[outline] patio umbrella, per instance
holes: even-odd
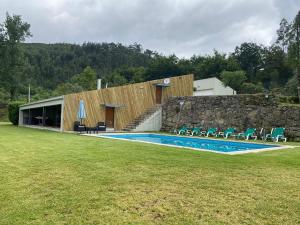
[[[80,100],[79,105],[79,109],[77,113],[77,117],[79,121],[80,119],[80,124],[82,124],[82,120],[86,118],[86,113],[85,109],[84,102],[83,100]]]

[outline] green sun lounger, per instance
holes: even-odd
[[[235,137],[238,139],[243,139],[248,140],[252,138],[252,139],[256,140],[257,138],[256,134],[255,136],[256,129],[254,128],[247,128],[247,130],[245,132],[241,133],[240,133]]]
[[[280,128],[276,128],[272,129],[271,134],[267,134],[265,137],[265,141],[269,140],[269,139],[273,141],[276,141],[277,142],[281,140],[285,142],[287,141],[287,138],[284,136],[285,128],[279,127]]]
[[[191,136],[199,136],[201,132],[202,128],[200,127],[194,127],[191,131]]]
[[[222,137],[227,139],[228,138],[234,134],[235,130],[235,128],[229,128],[227,129],[223,132],[218,132],[220,133],[216,134],[216,137]]]
[[[188,127],[184,125],[178,128],[175,128],[173,132],[175,134],[179,134],[179,131],[183,130],[187,128]]]
[[[203,131],[199,134],[207,137],[211,136],[215,136],[217,131],[217,128],[210,128],[206,131]]]
[[[179,136],[180,134],[184,135],[188,134],[191,129],[186,126],[181,127],[178,131]]]

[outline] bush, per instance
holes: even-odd
[[[232,71],[234,72],[228,71],[223,71],[221,74],[221,79],[225,87],[229,86],[230,87],[235,90],[239,93],[241,90],[242,84],[247,80],[246,73],[243,71]]]
[[[9,121],[14,125],[18,125],[19,119],[19,109],[20,105],[24,104],[24,102],[16,101],[14,102],[10,102],[8,105],[8,113]]]
[[[297,96],[279,96],[279,102],[282,103],[295,104],[299,103],[299,100]]]
[[[264,93],[263,92],[264,90],[262,84],[260,83],[256,84],[250,83],[244,83],[242,84],[241,93],[248,94]]]
[[[284,91],[285,93],[284,94],[292,96],[297,96],[298,92],[297,91],[297,79],[296,75],[294,76],[288,80],[288,81],[285,86]]]

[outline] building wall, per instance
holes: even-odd
[[[167,131],[171,131],[175,128],[184,124],[191,126],[206,127],[217,127],[221,129],[225,129],[229,127],[235,127],[239,131],[243,131],[250,126],[258,129],[265,128],[269,133],[272,127],[286,127],[286,134],[290,140],[300,140],[300,107],[296,106],[282,106],[277,103],[276,99],[270,96],[267,98],[263,95],[234,95],[232,96],[202,96],[170,98],[163,107],[162,130]],[[180,105],[179,107],[181,101],[185,101],[180,112]]]
[[[78,93],[67,95],[64,96],[64,105],[63,128],[65,131],[69,131],[73,130],[73,124],[77,119],[77,113],[79,105],[79,101],[82,99],[84,101],[87,115],[87,117],[84,122],[86,126],[95,126],[100,121],[105,121],[105,107],[101,106],[103,104],[113,104],[122,105],[125,107],[115,108],[115,129],[120,130],[148,109],[155,105],[155,83],[163,83],[163,79],[152,81],[104,89]],[[185,75],[182,76],[170,78],[170,87],[163,88],[163,101],[172,96],[191,96],[193,93],[193,75]]]
[[[230,87],[225,87],[222,82],[218,79],[214,77],[213,78],[209,78],[200,80],[196,80],[193,85],[195,90],[193,95],[196,96],[201,96],[220,95],[232,95],[237,93]]]

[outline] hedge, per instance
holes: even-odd
[[[12,102],[11,101],[8,105],[8,115],[10,122],[14,125],[18,125],[19,119],[19,109],[20,105],[24,104],[24,102],[16,101]]]

